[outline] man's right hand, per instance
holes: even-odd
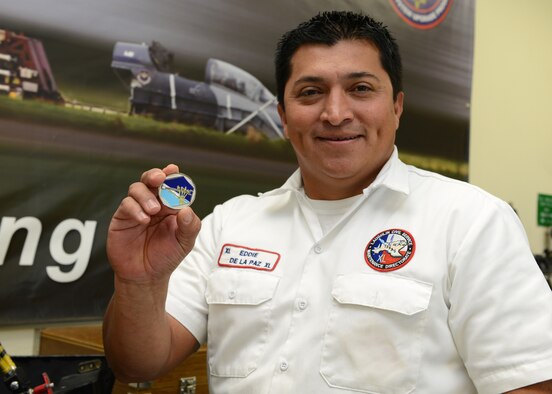
[[[182,260],[192,249],[201,226],[201,222],[190,207],[186,207],[178,211],[164,206],[160,203],[157,197],[158,188],[168,175],[179,171],[177,166],[172,164],[162,169],[152,169],[143,173],[140,180],[129,187],[128,196],[124,198],[114,215],[109,226],[107,242],[107,254],[117,279],[127,283],[146,284],[158,281],[166,281]]]
[[[200,220],[188,206],[179,211],[161,205],[157,197],[158,188],[168,175],[179,171],[177,166],[170,165],[162,169],[152,169],[143,174],[140,181],[129,186],[128,196],[124,198],[114,215],[109,226],[107,244],[107,254],[115,275],[115,292],[105,314],[103,330],[104,349],[112,370],[121,381],[136,382],[153,379],[165,373],[194,351],[199,345],[194,336],[180,323],[165,311],[168,283],[171,274],[193,247],[201,225]]]

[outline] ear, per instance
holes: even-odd
[[[287,119],[284,107],[283,108],[282,104],[278,103],[277,107],[278,113],[280,117],[284,132],[284,137],[285,135],[286,139],[289,139],[287,123]]]
[[[397,95],[397,97],[394,102],[394,112],[396,120],[396,129],[398,129],[400,122],[400,118],[402,114],[403,110],[404,92],[400,91]]]

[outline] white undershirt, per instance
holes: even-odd
[[[352,197],[339,200],[314,200],[306,197],[312,208],[318,218],[324,235],[342,218],[363,195],[359,194]]]

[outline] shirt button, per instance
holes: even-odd
[[[234,299],[236,295],[236,292],[232,290],[233,291],[229,291],[228,294],[228,298],[230,299]]]
[[[306,300],[302,299],[300,299],[297,303],[297,305],[298,309],[302,311],[306,309],[308,304]]]
[[[322,253],[322,248],[320,244],[316,244],[314,247],[315,254],[316,253],[318,254]]]
[[[287,370],[289,366],[287,362],[285,361],[281,361],[280,366],[280,370],[283,371],[287,371]]]

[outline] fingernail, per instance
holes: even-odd
[[[191,223],[193,219],[192,213],[190,210],[186,210],[183,214],[183,218],[182,219],[184,224],[186,224],[186,225]]]
[[[159,203],[155,200],[153,199],[151,199],[146,201],[146,206],[150,209],[157,209],[159,207]]]

